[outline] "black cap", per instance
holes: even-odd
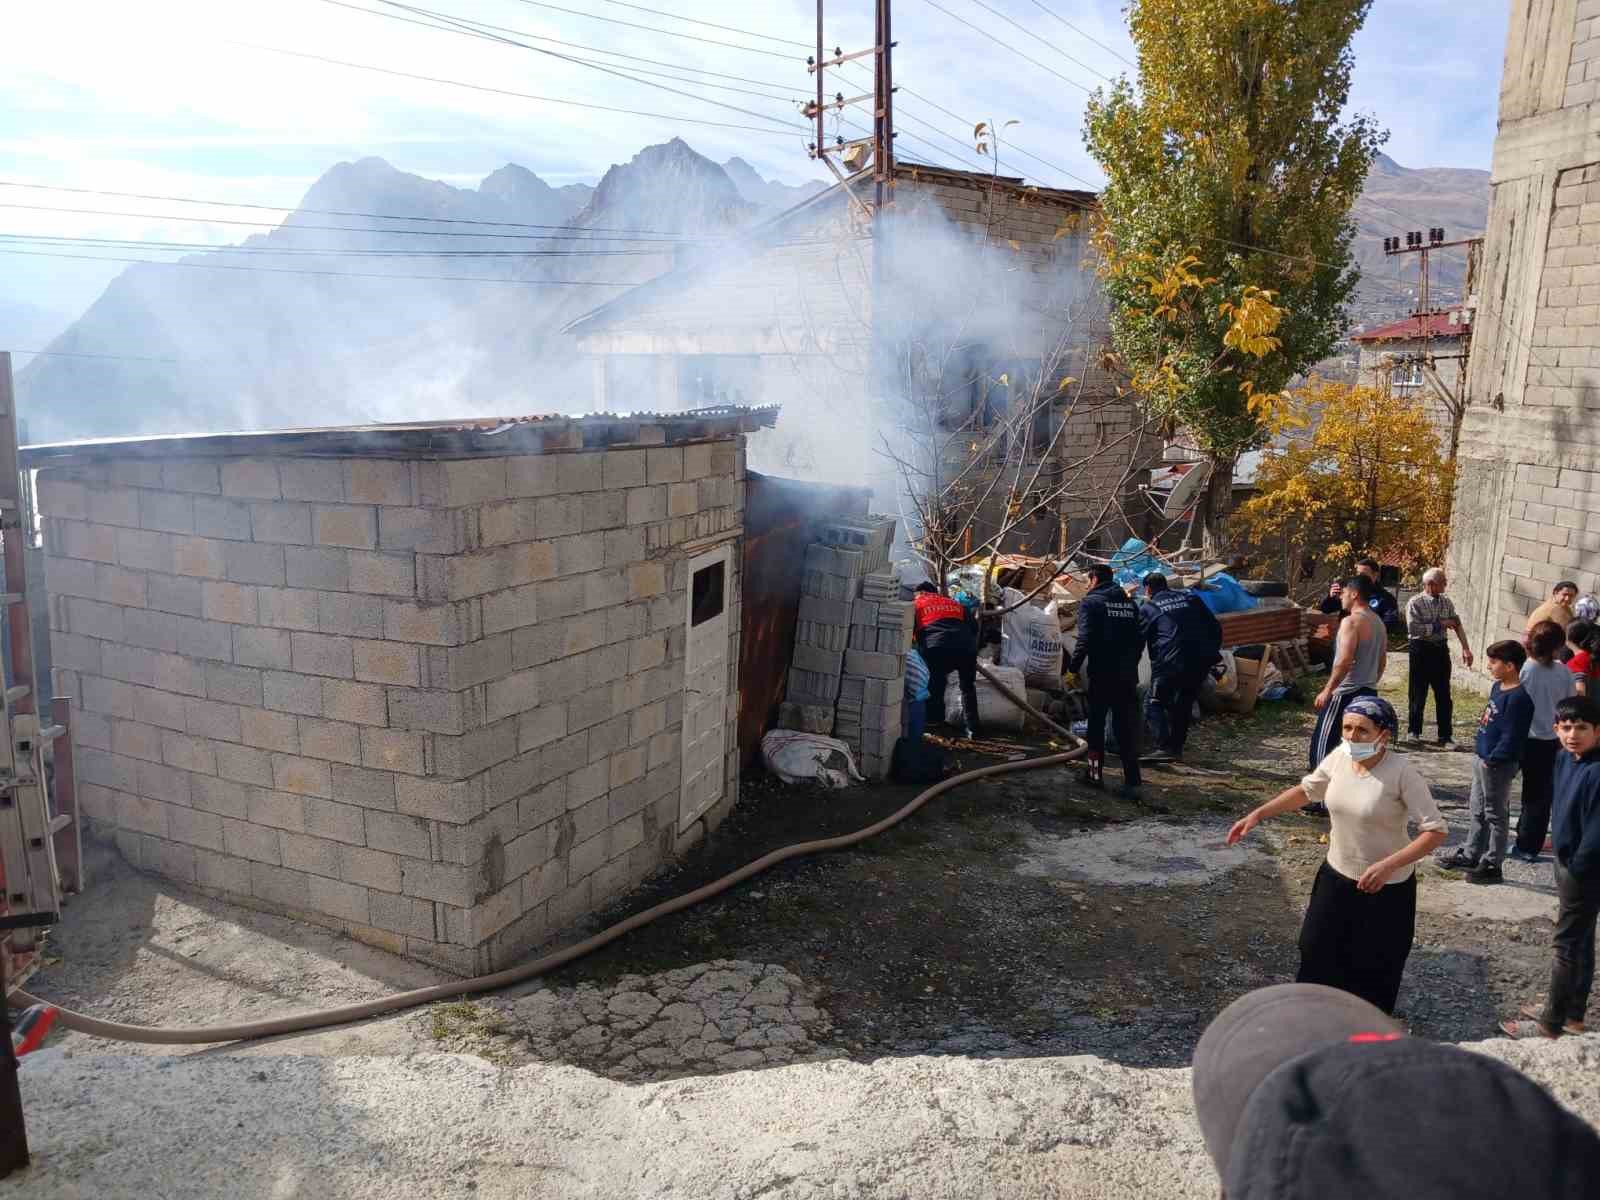
[[[1504,1063],[1459,1048],[1405,1037],[1379,1010],[1354,997],[1310,985],[1284,985],[1244,996],[1217,1018],[1197,1047],[1194,1076],[1197,1116],[1229,1200],[1308,1200],[1337,1197],[1472,1200],[1575,1200],[1592,1197],[1600,1171],[1600,1137],[1532,1081]]]
[[[1351,1037],[1392,1038],[1404,1035],[1400,1026],[1371,1004],[1345,991],[1314,984],[1282,984],[1259,989],[1234,1001],[1214,1019],[1197,1044],[1193,1061],[1192,1085],[1198,1121],[1208,1150],[1221,1176],[1227,1178],[1229,1154],[1241,1116],[1250,1098],[1262,1081],[1285,1063],[1321,1045],[1343,1043]]]

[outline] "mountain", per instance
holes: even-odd
[[[43,348],[48,342],[71,324],[73,318],[68,314],[49,310],[21,300],[0,298],[0,350],[23,351]]]
[[[1352,305],[1352,316],[1358,324],[1377,324],[1411,312],[1418,303],[1418,255],[1385,256],[1383,239],[1442,226],[1448,242],[1482,235],[1487,225],[1490,187],[1488,171],[1448,168],[1409,169],[1379,153],[1353,211],[1358,227],[1356,254],[1363,276]],[[1465,248],[1430,253],[1430,294],[1434,306],[1460,302],[1465,278]]]
[[[625,289],[671,268],[681,236],[722,236],[758,220],[810,190],[770,183],[739,160],[733,174],[675,137],[609,169],[597,185],[552,186],[521,165],[503,165],[474,188],[459,188],[403,172],[377,157],[337,164],[320,177],[282,226],[225,250],[187,256],[177,265],[131,265],[49,348],[61,354],[138,355],[140,359],[40,357],[18,375],[19,403],[35,440],[585,409],[592,390],[591,364],[575,355],[560,326]]]
[[[764,179],[743,158],[733,157],[721,164],[724,171],[746,201],[776,213],[783,211],[826,189],[826,185],[819,181],[809,181],[800,185],[790,185]]]

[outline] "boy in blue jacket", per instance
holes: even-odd
[[[1490,884],[1502,882],[1502,864],[1508,841],[1510,788],[1520,768],[1523,751],[1535,713],[1535,704],[1521,684],[1520,671],[1528,656],[1520,642],[1503,639],[1487,649],[1487,671],[1495,681],[1476,736],[1476,754],[1470,800],[1471,830],[1468,842],[1438,863],[1443,867],[1467,870],[1472,883]]]
[[[1514,1037],[1555,1037],[1563,1033],[1582,1033],[1594,972],[1597,919],[1600,915],[1600,699],[1574,695],[1557,703],[1555,725],[1562,749],[1556,764],[1552,823],[1556,860],[1554,870],[1559,905],[1553,941],[1555,956],[1547,1002],[1542,1006],[1523,1005],[1521,1019],[1502,1022],[1503,1031]]]

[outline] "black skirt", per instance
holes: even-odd
[[[1296,982],[1323,984],[1351,992],[1391,1015],[1394,1011],[1404,967],[1414,940],[1417,887],[1415,874],[1401,883],[1388,884],[1374,894],[1360,892],[1356,881],[1348,878],[1324,861],[1315,880],[1299,939],[1301,960]]]

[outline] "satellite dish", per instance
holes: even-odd
[[[1189,508],[1201,490],[1210,472],[1210,467],[1202,464],[1196,464],[1179,479],[1162,505],[1162,516],[1168,519],[1175,519]]]

